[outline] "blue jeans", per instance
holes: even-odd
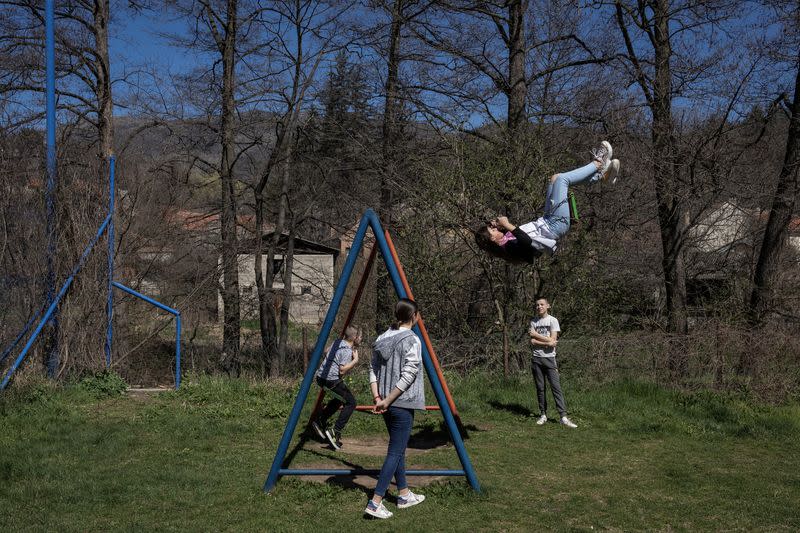
[[[414,410],[398,407],[390,406],[383,416],[389,435],[389,443],[386,457],[380,472],[374,494],[378,496],[383,497],[388,489],[393,476],[399,490],[408,487],[405,472],[405,453],[412,429],[414,417]]]
[[[570,226],[570,216],[568,200],[568,190],[570,186],[590,181],[596,181],[599,177],[597,166],[592,162],[582,167],[568,172],[557,174],[556,179],[548,184],[545,202],[545,210],[543,218],[554,235],[559,238],[566,234]]]

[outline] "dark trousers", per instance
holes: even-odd
[[[534,357],[532,365],[533,374],[535,379],[538,403],[540,411],[540,415],[546,415],[547,411],[546,385],[545,380],[549,381],[550,386],[560,417],[566,416],[567,410],[565,401],[560,382],[560,378],[555,357],[550,358],[542,357]]]
[[[329,418],[341,407],[342,409],[334,425],[334,432],[341,433],[349,420],[356,407],[356,400],[352,393],[346,385],[343,380],[331,381],[322,379],[318,377],[316,381],[320,387],[327,389],[332,396],[323,409],[318,419],[325,427]]]
[[[415,410],[398,407],[390,406],[383,416],[389,435],[389,441],[387,454],[380,472],[374,494],[383,497],[388,489],[393,476],[398,489],[403,489],[408,486],[405,473],[405,454],[413,424]]]

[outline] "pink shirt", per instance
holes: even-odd
[[[516,237],[510,232],[506,232],[501,240],[499,244],[501,247],[503,246],[510,241],[512,241],[516,240]]]

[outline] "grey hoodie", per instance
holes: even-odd
[[[422,368],[421,343],[417,336],[409,329],[389,329],[377,338],[373,345],[373,353],[370,369],[370,383],[376,382],[379,393],[383,399],[396,387],[404,392],[398,397],[392,405],[405,408],[421,410],[425,408],[424,383]]]

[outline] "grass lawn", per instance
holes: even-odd
[[[530,378],[508,381],[483,377],[451,378],[450,384],[465,423],[472,428],[466,444],[483,489],[476,495],[460,477],[420,489],[429,499],[417,508],[397,511],[391,498],[386,500],[395,517],[383,523],[362,518],[367,492],[348,483],[321,484],[283,477],[270,495],[261,491],[297,388],[297,384],[254,385],[232,379],[186,379],[182,390],[144,398],[107,395],[97,383],[55,390],[44,384],[18,385],[0,399],[0,531],[301,531],[358,530],[373,531],[697,530],[800,531],[800,405],[769,407],[706,393],[680,393],[630,381],[580,389],[564,375],[564,388],[577,431],[554,424],[534,425],[535,395]],[[325,451],[310,447],[297,451],[291,466],[332,464],[339,458],[368,467],[380,468],[381,458]],[[409,458],[408,467],[460,468],[454,449],[450,445]],[[355,413],[347,437],[369,439],[386,435],[379,417]],[[441,437],[440,414],[418,414],[414,431]],[[369,396],[359,386],[361,399]]]

